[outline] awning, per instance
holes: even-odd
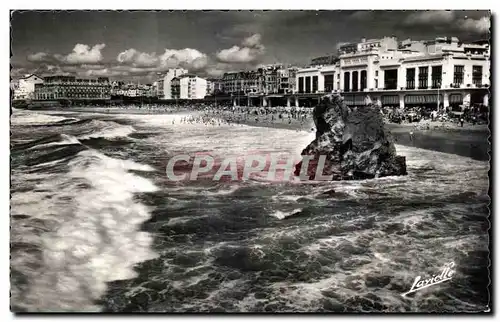
[[[436,103],[437,105],[438,96],[435,94],[430,94],[426,95],[405,95],[404,102],[405,100],[405,104],[423,104]],[[440,93],[439,98],[440,102],[442,102],[442,96]]]
[[[463,102],[463,98],[462,94],[450,94],[449,97],[449,101],[450,105],[452,102],[453,104],[457,103],[462,104]]]
[[[354,95],[343,95],[344,103],[347,105],[355,105],[355,99]]]
[[[357,95],[354,99],[355,105],[366,105],[366,103],[365,96]]]
[[[397,95],[383,95],[381,98],[381,100],[382,104],[386,105],[387,104],[398,104],[399,106],[399,96]]]

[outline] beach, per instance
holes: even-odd
[[[291,130],[296,132],[300,131],[309,133],[315,131],[315,126],[312,117],[312,109],[299,109],[299,115],[294,118],[289,107],[277,107],[265,109],[260,107],[215,107],[195,108],[174,106],[170,107],[141,108],[135,107],[86,107],[57,109],[63,113],[71,112],[80,113],[149,115],[161,115],[176,114],[199,119],[194,122],[208,122],[212,118],[221,120],[225,123],[235,125],[242,125]],[[488,153],[492,149],[489,141],[490,133],[488,125],[473,125],[466,122],[463,127],[455,123],[424,120],[416,123],[403,123],[399,124],[386,121],[386,127],[392,134],[395,144],[464,156],[477,160],[488,161],[490,157]]]
[[[387,122],[386,127],[392,134],[396,144],[469,157],[476,160],[489,161],[489,156],[488,152],[492,149],[488,139],[491,135],[487,125],[480,125],[464,124],[464,127],[460,127],[460,125],[448,122],[437,122],[423,121],[418,123],[404,123],[400,124]],[[250,113],[235,113],[227,111],[217,113],[209,112],[204,112],[205,115],[222,118],[229,122],[253,126],[278,128],[299,131],[303,131],[310,132],[315,131],[315,126],[310,113],[305,120],[294,118],[289,118],[286,112],[282,118],[279,118],[279,113],[262,114],[256,115],[252,112],[256,111],[252,109]]]

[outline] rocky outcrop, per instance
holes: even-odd
[[[378,106],[372,105],[356,109],[351,109],[344,104],[341,97],[337,95],[326,95],[314,110],[313,115],[316,128],[316,139],[309,144],[302,152],[302,156],[310,155],[312,159],[309,163],[306,176],[311,180],[317,179],[318,162],[324,157],[323,176],[332,176],[332,180],[355,180],[407,174],[405,157],[396,155],[396,151],[390,132],[385,129],[383,119]],[[302,161],[296,165],[295,174],[301,174]]]

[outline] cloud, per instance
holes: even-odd
[[[159,59],[154,52],[150,53],[140,52],[132,48],[118,54],[117,59],[118,63],[128,64],[133,66],[142,67],[150,67],[158,65]]]
[[[447,31],[462,31],[479,34],[489,32],[491,25],[490,18],[486,16],[478,17],[477,14],[473,17],[468,17],[467,15],[460,17],[459,15],[465,13],[462,11],[423,11],[421,12],[416,12],[411,14],[404,20],[404,24],[408,26],[429,26],[434,27],[439,26],[442,28],[446,27]]]
[[[206,72],[209,77],[213,77],[217,78],[222,76],[226,71],[223,69],[219,69],[215,67],[210,67],[206,69]]]
[[[349,42],[339,42],[335,45],[337,46],[335,47],[337,51],[343,46],[349,44]]]
[[[255,34],[251,36],[246,38],[242,42],[241,47],[236,45],[228,49],[224,49],[220,51],[216,54],[217,59],[221,62],[230,63],[249,63],[257,61],[265,52],[265,47],[261,43],[261,34]]]
[[[73,48],[73,52],[66,56],[60,57],[60,60],[69,64],[75,64],[73,65],[82,64],[93,64],[101,62],[103,58],[101,51],[106,45],[104,44],[98,44],[91,47],[88,45],[82,44],[78,44]]]
[[[416,25],[437,24],[447,24],[451,22],[455,19],[455,14],[451,11],[422,11],[420,12],[416,12],[409,15],[405,20],[405,24],[410,25]]]
[[[365,10],[361,10],[353,13],[349,16],[350,19],[357,20],[367,20],[372,18],[373,16],[373,12],[371,11]]]
[[[242,45],[246,47],[253,47],[251,48],[258,47],[261,43],[261,35],[259,34],[255,34],[243,40]]]
[[[155,53],[149,53],[141,52],[132,48],[124,51],[118,54],[117,59],[118,63],[119,63],[133,73],[145,73],[157,71],[164,71],[170,68],[176,68],[180,67],[196,71],[201,70],[207,66],[208,59],[207,55],[195,49],[190,48],[186,48],[178,50],[174,49],[166,49],[162,55],[158,55]]]
[[[91,47],[89,45],[81,44],[76,44],[72,52],[66,55],[56,54],[51,54],[43,52],[39,52],[34,54],[27,55],[27,59],[29,62],[40,63],[50,63],[57,64],[55,63],[70,65],[92,64],[96,64],[101,62],[103,58],[101,51],[105,46],[105,44],[98,44]]]
[[[88,70],[84,72],[84,75],[90,77],[110,77],[122,76],[126,76],[130,75],[126,72],[114,70],[111,68],[102,68],[104,69],[92,70]]]
[[[488,33],[490,30],[491,26],[491,22],[489,17],[483,17],[479,19],[466,18],[458,23],[459,24],[459,28],[465,31],[467,31],[477,33]]]
[[[187,48],[179,50],[166,49],[163,55],[160,56],[161,66],[169,68],[181,67],[189,69],[199,70],[204,68],[207,65],[208,59],[207,55],[195,49]]]
[[[32,54],[27,56],[27,60],[30,62],[48,62],[53,60],[53,58],[50,54],[43,52],[37,52],[39,53]]]

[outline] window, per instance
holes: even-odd
[[[333,91],[334,77],[333,75],[325,75],[324,80],[325,92],[329,92]]]
[[[415,89],[415,68],[407,68],[406,71],[406,88],[409,89]]]
[[[307,93],[311,93],[311,78],[310,76],[306,76],[305,79],[305,92]]]
[[[456,87],[460,87],[461,83],[462,85],[464,81],[464,66],[462,65],[455,65],[454,68],[454,72],[453,85]]]
[[[442,78],[442,66],[432,66],[432,88],[441,88]]]
[[[482,84],[482,78],[483,68],[482,66],[474,65],[472,69],[472,78],[473,84],[477,86],[481,86]]]
[[[368,71],[365,70],[361,71],[360,90],[360,91],[364,91],[365,88],[366,90],[367,84],[367,72]]]
[[[378,77],[378,70],[375,71],[375,76]]]
[[[379,86],[378,85],[378,79],[375,79],[375,87],[377,90]]]
[[[312,92],[315,93],[318,91],[318,76],[313,76],[312,79]]]
[[[344,75],[344,90],[345,92],[349,92],[350,90],[350,72],[345,72]]]
[[[299,93],[303,93],[304,91],[304,77],[299,77],[298,91]]]
[[[352,74],[352,91],[358,91],[358,71],[354,71]]]
[[[397,89],[397,69],[393,69],[389,70],[386,70],[384,73],[384,89]]]
[[[418,77],[419,81],[418,88],[421,89],[426,89],[428,86],[428,67],[419,67],[419,75]]]

